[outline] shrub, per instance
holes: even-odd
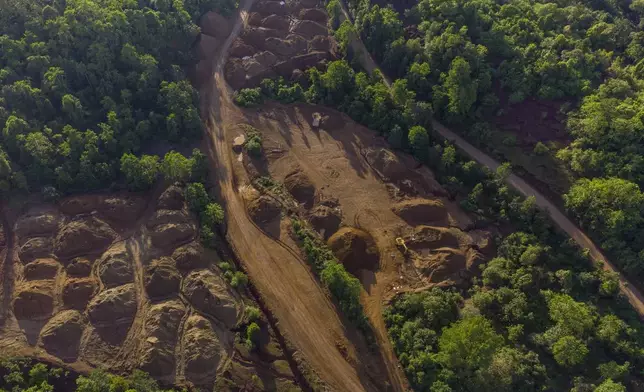
[[[244,107],[250,107],[255,106],[262,103],[263,101],[262,93],[261,88],[248,88],[242,89],[235,93],[234,98],[234,102],[238,105]]]
[[[249,349],[254,349],[258,347],[259,343],[261,330],[259,326],[256,322],[251,322],[248,326],[246,330],[246,343]]]

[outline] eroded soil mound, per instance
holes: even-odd
[[[53,279],[56,275],[61,265],[55,260],[50,258],[45,259],[39,259],[25,266],[24,271],[24,276],[26,280],[40,280]]]
[[[248,203],[248,211],[251,218],[257,224],[267,223],[280,216],[281,212],[281,205],[276,200],[271,197],[266,195],[262,195]]]
[[[162,248],[174,248],[183,243],[188,242],[195,238],[197,231],[195,224],[191,223],[169,223],[156,226],[150,233],[152,244],[157,247]]]
[[[98,283],[92,278],[80,278],[78,279],[69,279],[64,284],[62,295],[63,303],[66,308],[84,310],[87,306],[98,290]]]
[[[162,194],[159,199],[158,208],[162,209],[171,210],[180,210],[184,207],[185,203],[185,196],[183,190],[179,187],[174,185],[167,188]]]
[[[214,317],[223,322],[226,326],[231,327],[237,323],[238,305],[222,278],[209,270],[198,270],[191,273],[184,278],[182,291],[186,297],[195,308]]]
[[[18,288],[13,301],[13,312],[17,319],[40,319],[45,318],[51,315],[54,307],[53,292],[53,281],[35,281],[37,282],[25,283]]]
[[[218,365],[223,356],[222,349],[219,339],[208,320],[203,317],[198,315],[193,315],[186,322],[183,343],[185,358],[185,375],[192,381],[198,384],[204,383],[213,378]]]
[[[410,199],[396,204],[392,207],[392,211],[403,219],[409,224],[413,226],[421,224],[425,224],[433,222],[444,222],[447,218],[447,211],[443,202],[439,200],[417,199]]]
[[[150,309],[145,320],[144,330],[145,340],[144,338],[140,364],[141,368],[145,371],[156,377],[168,375],[173,373],[175,368],[175,349],[178,336],[177,336],[181,321],[186,313],[186,309],[180,301],[169,301],[153,305]]]
[[[108,197],[103,200],[100,207],[101,212],[110,220],[120,222],[130,222],[137,219],[146,207],[146,202],[142,197],[130,196],[121,196],[119,197]]]
[[[415,267],[424,275],[428,277],[431,282],[438,282],[450,279],[454,281],[458,284],[467,272],[467,263],[465,254],[460,250],[449,248],[439,248],[427,256],[419,257],[414,260]]]
[[[458,229],[454,228],[427,226],[419,226],[414,229],[412,234],[405,237],[405,241],[408,247],[412,248],[433,249],[446,247],[457,248],[462,244],[466,246],[467,239],[466,234]]]
[[[209,263],[203,256],[204,250],[202,245],[196,242],[179,247],[173,252],[172,257],[175,261],[177,268],[184,271],[201,268],[203,268]]]
[[[108,324],[117,324],[122,321],[131,321],[136,313],[137,307],[137,298],[136,289],[132,283],[103,291],[92,300],[88,307],[88,315],[92,323],[97,325]]]
[[[319,205],[312,209],[309,215],[309,220],[312,225],[326,240],[338,230],[342,220],[341,212],[338,207],[333,208],[325,205]]]
[[[26,264],[36,259],[41,258],[49,258],[52,254],[53,247],[51,239],[46,237],[36,237],[28,240],[22,245],[19,251],[19,257],[22,262]]]
[[[405,165],[401,162],[396,154],[390,150],[382,148],[368,148],[365,153],[365,158],[374,169],[379,172],[380,175],[388,179],[394,179],[403,176],[407,171]]]
[[[158,260],[154,260],[146,270],[145,279],[145,285],[149,298],[162,298],[178,293],[180,284],[181,278],[172,258],[163,258]]]
[[[49,211],[41,214],[24,216],[20,218],[16,224],[15,232],[20,237],[24,238],[53,233],[58,230],[61,220],[60,215],[55,212]]]
[[[69,276],[78,277],[86,277],[90,275],[92,266],[92,262],[88,258],[82,257],[72,259],[66,266],[66,271]]]
[[[97,269],[97,273],[103,285],[109,288],[115,287],[123,284],[130,283],[134,281],[132,258],[130,253],[122,243],[114,246],[106,251],[101,260]]]
[[[344,227],[329,238],[328,243],[329,246],[340,262],[344,264],[348,271],[355,273],[361,269],[376,270],[379,264],[379,252],[373,239],[370,234],[362,230],[350,227]]]
[[[117,235],[107,223],[95,217],[90,217],[85,219],[77,221],[72,221],[63,227],[56,238],[54,251],[57,256],[63,258],[69,258],[79,256],[104,250],[113,242]]]
[[[57,314],[48,321],[41,331],[40,336],[41,343],[46,351],[64,360],[74,361],[77,357],[81,338],[84,328],[84,324],[83,317],[80,312],[73,310],[66,310]]]
[[[301,172],[297,171],[287,176],[284,180],[284,185],[286,188],[296,201],[308,207],[312,206],[313,204],[316,191],[315,187],[307,176]]]

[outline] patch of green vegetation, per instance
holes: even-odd
[[[126,392],[130,391],[143,392],[174,392],[175,390],[166,390],[159,387],[157,383],[147,373],[137,370],[126,376],[113,375],[101,370],[94,370],[87,376],[76,376],[59,368],[27,359],[16,358],[0,361],[0,392],[52,392],[57,391],[74,392]]]
[[[243,107],[253,107],[263,103],[263,98],[261,88],[245,88],[235,92],[233,99],[236,104]]]
[[[292,224],[293,232],[299,240],[308,260],[317,276],[319,276],[321,281],[338,303],[343,314],[361,330],[369,340],[371,336],[371,329],[360,302],[360,294],[361,286],[359,280],[347,272],[342,264],[340,264],[329,248],[312,232],[303,225],[302,221],[294,220]]]

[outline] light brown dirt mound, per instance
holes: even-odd
[[[312,21],[306,20],[302,20],[295,23],[292,28],[291,32],[301,35],[307,39],[311,39],[318,35],[328,35],[328,31],[326,27],[318,23]]]
[[[467,232],[472,239],[475,247],[483,254],[487,256],[492,256],[496,254],[496,248],[492,234],[488,231],[482,230],[474,230]]]
[[[232,45],[230,51],[230,56],[234,58],[236,57],[241,58],[248,56],[252,56],[256,51],[254,47],[249,45],[242,40],[238,38]]]
[[[177,333],[182,319],[186,312],[185,308],[181,302],[177,301],[170,301],[153,305],[150,309],[145,320],[144,329],[145,333],[141,351],[140,368],[156,377],[171,375],[175,368],[175,348],[177,340]]]
[[[247,78],[252,78],[260,74],[265,71],[267,67],[262,65],[253,58],[251,58],[243,60],[244,69],[246,70]]]
[[[221,321],[229,328],[235,326],[237,319],[237,305],[226,284],[221,278],[209,270],[194,271],[184,278],[182,291],[193,306],[203,312],[213,316]]]
[[[158,209],[175,210],[181,210],[185,205],[185,196],[183,191],[179,186],[172,185],[165,190],[162,194],[159,199],[158,205]]]
[[[52,254],[52,242],[50,238],[42,237],[35,237],[37,238],[32,238],[23,244],[19,251],[19,257],[22,262],[26,264],[36,259],[41,258],[49,258]]]
[[[481,267],[486,261],[485,256],[481,253],[474,249],[469,249],[466,253],[466,269],[473,274],[479,274],[481,271]]]
[[[315,52],[296,56],[278,64],[274,67],[274,71],[281,76],[286,78],[292,75],[293,70],[298,69],[306,69],[318,66],[331,58],[330,54],[327,52]],[[324,122],[323,125],[327,125]]]
[[[381,176],[391,180],[404,176],[407,171],[407,169],[395,153],[390,150],[383,148],[368,148],[365,152],[365,157],[367,161]]]
[[[136,289],[132,283],[103,291],[98,295],[92,299],[88,306],[88,315],[91,322],[98,325],[105,324],[113,325],[118,324],[122,321],[131,321],[135,315],[137,310],[137,306]]]
[[[347,270],[355,274],[361,269],[376,270],[379,265],[379,253],[375,243],[370,234],[360,229],[349,227],[344,227],[329,238],[328,243],[329,246],[340,262],[344,264]]]
[[[326,12],[320,9],[314,8],[309,9],[302,9],[299,14],[301,20],[307,20],[316,22],[323,25],[326,25],[328,18]]]
[[[280,216],[281,212],[281,207],[279,203],[271,197],[263,195],[258,198],[251,201],[248,205],[248,211],[251,218],[258,224],[263,223],[267,223]]]
[[[211,11],[202,16],[200,22],[200,26],[203,33],[222,39],[227,37],[231,31],[232,27],[226,18],[216,13]]]
[[[276,56],[272,53],[269,51],[262,51],[264,52],[257,53],[253,55],[253,59],[259,63],[262,67],[267,68],[273,66],[278,60]]]
[[[467,264],[465,255],[461,251],[449,248],[439,248],[429,256],[415,259],[414,262],[416,268],[420,270],[423,275],[430,277],[432,282],[438,282],[449,279],[457,281],[461,279],[460,273],[466,270]]]
[[[153,228],[161,225],[170,224],[185,224],[191,221],[190,217],[185,212],[178,210],[174,210],[158,209],[154,214],[147,222],[147,228]]]
[[[238,58],[230,58],[226,64],[225,69],[225,75],[226,79],[233,89],[238,89],[244,86],[246,82],[246,75],[245,71],[243,67],[242,60]],[[251,53],[254,49],[252,47],[248,47],[251,48]]]
[[[53,297],[52,293],[53,285],[53,281],[37,281],[24,284],[18,288],[13,301],[13,310],[14,314],[17,319],[39,319],[49,317],[53,310]]]
[[[392,207],[392,211],[403,219],[412,226],[434,222],[441,222],[447,219],[447,211],[443,202],[439,200],[417,199],[411,199],[396,204]]]
[[[291,41],[279,38],[270,37],[266,40],[264,46],[267,50],[280,56],[290,56],[295,54],[296,50]]]
[[[70,215],[75,215],[89,213],[92,211],[97,210],[101,201],[99,196],[89,195],[84,196],[80,196],[67,198],[61,201],[59,205],[60,210],[65,214]]]
[[[261,26],[267,28],[275,29],[280,30],[289,30],[290,23],[288,19],[284,17],[276,15],[270,15],[262,20]]]
[[[248,24],[251,26],[259,27],[262,23],[262,15],[257,12],[251,12],[248,17]]]
[[[185,373],[187,378],[195,384],[199,384],[206,383],[214,379],[217,367],[222,358],[222,348],[218,338],[209,321],[198,315],[192,315],[186,322],[183,340],[183,352],[185,360]]]
[[[467,234],[456,228],[451,228],[428,226],[419,226],[414,229],[412,234],[404,238],[408,247],[416,249],[436,249],[444,247],[458,248],[460,247],[464,248],[468,247],[471,241]]]
[[[145,287],[149,297],[152,298],[161,298],[178,293],[181,278],[177,269],[174,265],[174,261],[170,258],[163,258],[158,260],[154,260],[146,270],[145,283]]]
[[[169,248],[174,248],[182,243],[191,241],[196,236],[197,230],[194,224],[190,223],[184,224],[166,224],[155,227],[151,233],[152,244],[157,247],[166,249]]]
[[[307,207],[311,207],[313,204],[316,190],[310,179],[304,174],[298,171],[287,176],[284,180],[284,185],[295,200]]]
[[[132,222],[138,219],[146,206],[146,202],[142,197],[132,196],[122,196],[120,197],[109,197],[104,199],[101,204],[100,209],[101,211],[108,219],[122,223],[127,222]]]
[[[68,275],[76,277],[87,277],[91,272],[91,268],[92,264],[89,259],[83,257],[79,257],[70,261],[66,267],[66,271]]]
[[[341,223],[341,212],[336,208],[321,205],[313,208],[310,213],[309,220],[312,226],[326,239],[327,239],[337,231]]]
[[[47,212],[39,215],[27,216],[21,217],[16,224],[15,233],[20,237],[28,237],[52,233],[58,230],[61,218],[57,213],[51,212]]]
[[[91,217],[83,220],[71,222],[64,226],[56,238],[55,245],[55,251],[56,255],[62,258],[69,258],[91,253],[100,252],[113,242],[117,235],[107,223],[94,217]]]
[[[330,39],[326,36],[318,35],[313,38],[309,43],[310,51],[329,51],[331,48]]]
[[[133,271],[132,259],[130,254],[123,244],[117,244],[117,245],[109,249],[103,256],[97,269],[97,273],[103,285],[109,288],[132,282],[134,278]]]
[[[280,4],[280,2],[267,0],[263,0],[256,3],[252,9],[253,11],[257,12],[263,16],[268,16],[274,14],[279,16],[283,16],[287,15],[289,11],[288,7],[284,4]]]
[[[26,280],[40,280],[53,279],[56,275],[59,269],[60,265],[56,260],[49,258],[47,259],[38,259],[31,263],[25,266],[24,271],[24,276]]]
[[[242,36],[243,42],[259,50],[264,49],[266,40],[270,38],[279,38],[284,39],[288,33],[287,31],[282,31],[273,29],[269,29],[262,27],[258,28],[250,28],[244,31]]]
[[[73,361],[77,358],[80,342],[84,327],[83,317],[78,311],[70,310],[65,310],[53,316],[43,328],[40,334],[41,344],[47,352],[61,359],[69,361]]]
[[[97,282],[91,278],[82,278],[78,279],[70,279],[66,281],[63,289],[62,296],[63,302],[66,308],[84,310],[87,306],[87,305],[97,292],[98,288]]]
[[[194,243],[188,244],[178,248],[173,252],[172,257],[175,261],[177,268],[184,271],[205,267],[208,265],[208,261],[203,257],[204,250],[201,244],[196,242]]]

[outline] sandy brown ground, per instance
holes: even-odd
[[[236,127],[235,119],[241,112],[231,101],[231,92],[224,79],[222,70],[228,48],[242,27],[246,12],[252,4],[252,0],[242,3],[241,16],[213,66],[214,76],[211,84],[204,85],[201,92],[203,116],[209,119],[209,126],[212,138],[211,156],[215,163],[215,172],[228,217],[227,226],[229,240],[241,260],[251,279],[278,320],[280,330],[295,346],[318,375],[334,391],[369,391],[386,390],[388,382],[382,382],[382,374],[370,374],[364,370],[360,357],[369,353],[357,352],[352,340],[356,334],[343,324],[334,306],[316,281],[305,261],[290,249],[270,238],[250,220],[238,189],[242,184],[233,175],[233,159],[230,147],[234,136],[228,130]],[[399,385],[395,390],[403,390]]]

